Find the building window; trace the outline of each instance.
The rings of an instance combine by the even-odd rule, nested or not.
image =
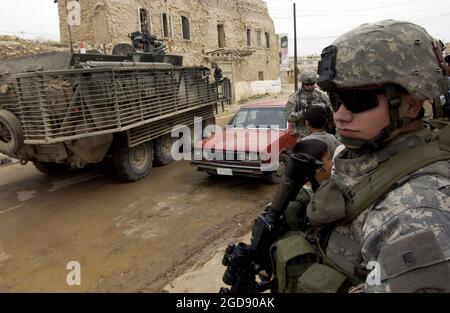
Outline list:
[[[218,44],[219,48],[224,48],[225,46],[225,33],[224,26],[223,24],[219,24],[217,25],[218,33]]]
[[[250,46],[248,47],[252,46],[251,30],[252,29],[247,28],[246,30],[247,46]]]
[[[188,18],[184,16],[181,16],[182,37],[182,39],[189,40],[191,39],[191,36],[190,23]]]
[[[171,37],[172,32],[171,29],[171,17],[166,13],[162,13],[161,18],[162,16],[162,36],[165,38]]]
[[[258,79],[262,81],[264,80],[264,72],[263,71],[259,71],[258,74]]]
[[[140,27],[140,31],[144,33],[150,33],[151,29],[150,28],[150,24],[149,15],[147,10],[143,8],[140,8],[139,11],[139,17]]]
[[[270,36],[268,32],[265,32],[265,38],[266,44],[266,48],[270,48]]]
[[[256,41],[257,47],[261,47],[262,45],[261,35],[261,31],[257,30],[259,31],[256,31]]]

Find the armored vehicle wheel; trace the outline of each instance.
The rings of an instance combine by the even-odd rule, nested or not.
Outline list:
[[[282,176],[283,176],[288,163],[289,157],[285,153],[281,153],[279,157],[279,165],[277,169],[277,170],[270,174],[267,178],[268,182],[272,184],[277,184],[281,182]]]
[[[62,164],[51,162],[47,162],[33,161],[33,164],[37,170],[47,175],[54,175],[63,174],[68,172],[70,168],[70,166],[66,164]]]
[[[126,140],[120,140],[115,147],[113,157],[113,162],[116,174],[121,180],[128,182],[133,182],[145,178],[149,173],[152,167],[154,155],[153,150],[153,146],[150,141],[131,148],[128,147]]]
[[[154,141],[155,159],[155,164],[158,165],[166,165],[172,163],[174,160],[171,153],[171,149],[175,138],[172,138],[170,134],[165,135],[158,138]]]
[[[211,129],[208,126],[211,125],[216,125],[216,121],[215,117],[209,117],[211,118],[204,119],[202,123],[203,123],[202,136],[204,138],[209,137],[211,134]],[[205,131],[207,127],[208,127],[208,128],[206,134]]]
[[[19,148],[23,145],[24,141],[23,132],[21,124],[18,118],[14,114],[7,110],[1,109],[0,112],[0,152],[4,153],[11,156],[14,156]]]

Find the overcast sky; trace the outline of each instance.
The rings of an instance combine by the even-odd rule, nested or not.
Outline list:
[[[297,6],[297,15],[298,45],[300,55],[320,53],[323,48],[331,43],[336,37],[353,28],[365,22],[373,22],[390,18],[414,22],[426,28],[431,35],[446,42],[450,42],[450,0],[319,0],[266,0],[269,8],[269,12],[274,21],[277,33],[289,33],[291,55],[293,51],[293,17],[292,8],[294,1]],[[0,0],[0,34],[15,34],[27,38],[59,39],[59,25],[57,11],[57,5],[51,0]]]
[[[293,55],[293,43],[294,39],[293,30],[293,3],[296,2],[297,18],[297,38],[299,53],[301,55],[320,53],[323,48],[330,44],[340,35],[366,22],[374,22],[386,19],[394,19],[412,22],[424,27],[431,35],[446,42],[450,42],[450,0],[372,0],[368,1],[356,0],[322,0],[318,1],[308,0],[265,0],[269,8],[269,12],[275,24],[276,33],[289,33],[290,51]]]

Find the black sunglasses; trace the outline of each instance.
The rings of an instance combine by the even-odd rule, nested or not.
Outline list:
[[[315,83],[301,83],[306,86],[311,86],[315,85]]]
[[[338,111],[341,105],[344,105],[347,109],[353,113],[359,113],[370,110],[377,107],[379,102],[377,95],[384,93],[384,89],[373,89],[369,90],[360,90],[338,91],[333,91],[329,93],[330,99],[331,104],[334,112]]]

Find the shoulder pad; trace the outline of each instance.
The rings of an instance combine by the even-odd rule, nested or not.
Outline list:
[[[381,250],[379,258],[381,269],[381,283],[386,285],[386,290],[390,292],[450,292],[450,263],[448,260],[449,256],[444,254],[447,243],[443,242],[450,240],[448,235],[443,238],[437,238],[436,234],[431,230],[423,230],[425,231],[411,233],[387,245]],[[446,225],[446,234],[450,230],[450,226]]]

